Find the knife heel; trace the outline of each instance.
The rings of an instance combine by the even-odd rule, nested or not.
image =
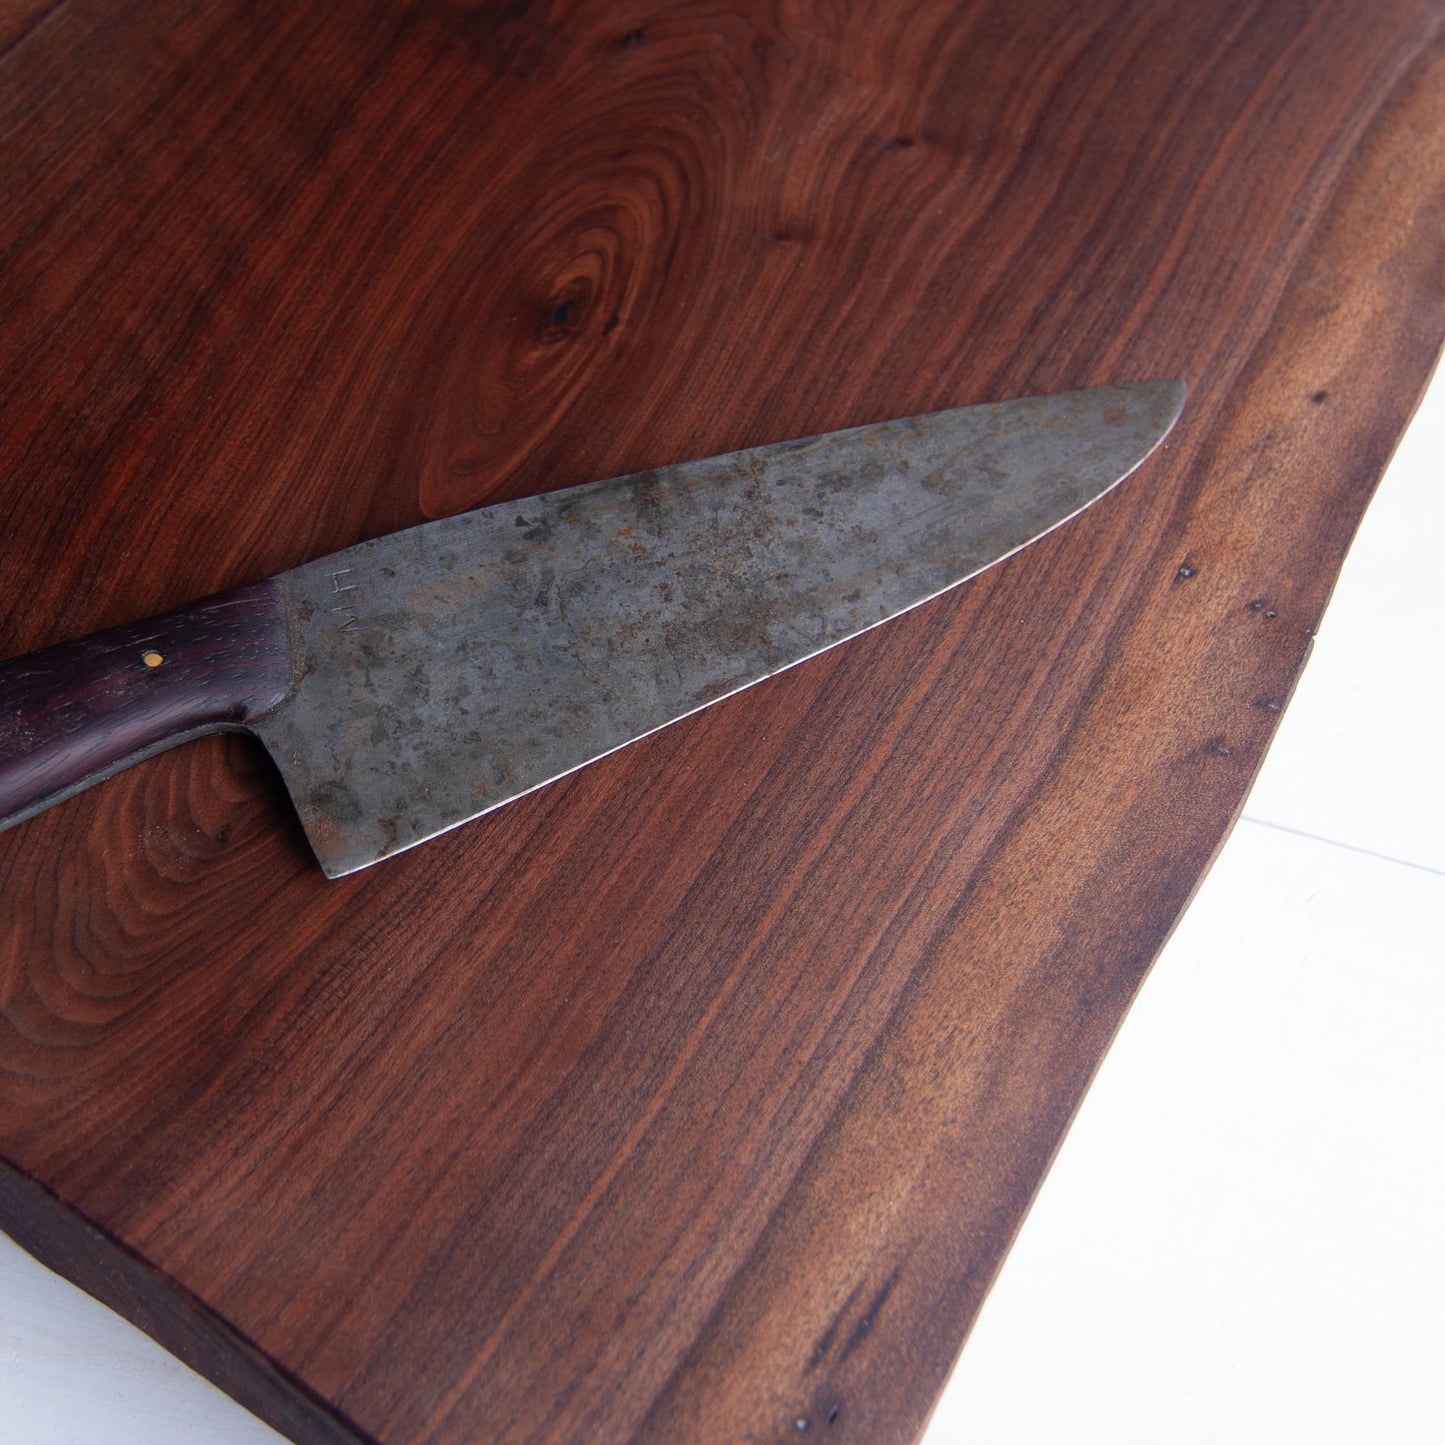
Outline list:
[[[193,603],[163,615],[62,644],[0,664],[0,830],[13,825],[140,760],[195,737],[220,730],[242,730],[287,696],[293,684],[290,632],[281,584],[272,579]]]

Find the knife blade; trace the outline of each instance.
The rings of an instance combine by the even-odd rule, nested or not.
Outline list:
[[[0,665],[0,828],[8,827],[143,758],[209,731],[245,730],[258,736],[276,762],[326,876],[338,878],[438,835],[945,592],[1064,522],[1129,474],[1168,433],[1184,404],[1184,383],[1169,380],[966,407],[766,446],[478,509],[353,546],[265,581]]]

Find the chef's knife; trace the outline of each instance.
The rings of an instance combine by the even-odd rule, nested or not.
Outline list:
[[[0,666],[0,828],[12,825],[139,760],[206,732],[241,729],[258,735],[277,763],[326,875],[340,877],[428,839],[938,595],[1053,529],[1129,474],[1170,430],[1184,402],[1184,384],[1170,380],[962,408],[743,451],[497,505],[389,535],[164,615],[44,650]]]

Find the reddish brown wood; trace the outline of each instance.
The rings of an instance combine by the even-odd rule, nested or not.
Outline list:
[[[380,868],[328,885],[313,865],[274,775],[244,739],[210,739],[156,758],[0,836],[0,1131],[6,1224],[306,1439],[306,1416],[382,1441],[796,1439],[799,1418],[832,1441],[914,1438],[1113,1029],[1236,812],[1303,661],[1348,540],[1445,334],[1441,10],[1432,0],[1007,3],[291,7],[153,3],[9,8],[0,24],[0,536],[0,649],[12,655],[214,592],[428,516],[679,459],[933,408],[1086,385],[1183,374],[1191,405],[1162,456],[1085,516],[956,594]],[[117,1287],[93,1251],[66,1250],[67,1219],[140,1266]]]
[[[11,825],[138,760],[207,733],[242,728],[284,698],[292,686],[293,669],[284,595],[278,582],[267,580],[183,607],[159,617],[128,624],[0,664],[0,827]]]
[[[165,1343],[180,1359],[205,1372],[238,1401],[259,1411],[289,1437],[333,1445],[351,1445],[359,1438],[323,1404],[311,1398],[302,1381],[286,1378],[283,1369],[260,1352],[197,1299],[24,1176],[0,1162],[0,1216],[7,1232],[61,1274],[84,1283],[97,1297]]]

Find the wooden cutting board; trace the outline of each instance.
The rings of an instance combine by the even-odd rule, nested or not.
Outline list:
[[[0,653],[13,654],[159,610],[429,517],[641,468],[897,415],[1087,385],[1183,375],[1192,399],[1167,449],[1086,516],[956,593],[385,866],[326,883],[263,753],[236,737],[182,747],[0,836],[0,1225],[300,1441],[915,1439],[1041,1176],[1138,984],[1228,829],[1299,673],[1350,536],[1445,336],[1445,77],[1436,0],[1084,3],[380,5],[21,3],[0,13]]]

